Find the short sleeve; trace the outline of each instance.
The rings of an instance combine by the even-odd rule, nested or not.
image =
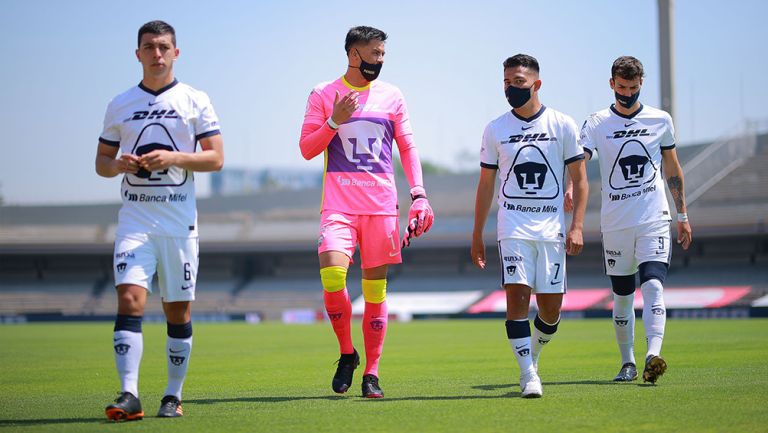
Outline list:
[[[579,134],[578,128],[574,120],[566,116],[563,123],[564,127],[563,132],[563,158],[566,165],[579,160],[584,159],[584,149],[578,140]]]
[[[197,103],[200,111],[198,115],[194,118],[193,123],[196,141],[198,140],[215,135],[220,134],[220,130],[219,121],[217,116],[208,96],[204,93],[200,92]]]
[[[583,122],[579,135],[578,143],[582,146],[584,152],[588,153],[591,158],[596,150],[596,144],[594,140],[594,132],[595,128],[594,115],[592,115]]]
[[[676,144],[675,135],[675,131],[673,123],[671,117],[666,113],[665,119],[666,127],[660,143],[660,148],[663,150],[669,150],[675,148]]]
[[[113,105],[114,104],[110,102],[105,113],[103,124],[103,128],[99,138],[99,142],[115,147],[119,147],[120,143],[120,134],[119,123],[114,121],[115,115]]]
[[[498,153],[497,144],[492,130],[491,123],[485,127],[482,139],[480,155],[480,164],[482,168],[498,169]]]

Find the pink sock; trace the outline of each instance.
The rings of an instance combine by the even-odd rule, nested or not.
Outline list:
[[[351,337],[350,325],[351,321],[351,304],[347,289],[346,288],[340,291],[332,292],[324,291],[324,304],[333,328],[339,342],[340,349],[340,353],[345,354],[352,354],[354,350]]]
[[[372,374],[378,377],[378,366],[381,355],[386,333],[388,317],[386,301],[379,303],[372,303],[366,302],[365,307],[362,326],[365,345],[366,365],[364,375]]]

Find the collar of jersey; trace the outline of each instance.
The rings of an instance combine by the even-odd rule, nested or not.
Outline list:
[[[342,83],[347,87],[352,90],[359,91],[364,91],[369,89],[371,85],[370,81],[367,85],[366,85],[362,87],[358,87],[354,86],[347,81],[343,75],[341,78]]]
[[[174,78],[173,82],[166,86],[156,91],[154,91],[144,86],[142,82],[138,83],[138,87],[144,91],[154,96],[158,96],[178,84],[178,80]]]
[[[525,118],[521,116],[516,112],[514,110],[511,110],[512,114],[517,118],[527,123],[529,123],[535,120],[541,116],[544,112],[546,108],[546,106],[542,105],[539,111],[535,114],[529,118]]]
[[[610,109],[613,113],[620,117],[628,119],[632,119],[634,117],[642,111],[644,107],[642,103],[641,103],[639,108],[634,112],[629,115],[625,115],[621,113],[615,108],[615,104],[611,104]]]

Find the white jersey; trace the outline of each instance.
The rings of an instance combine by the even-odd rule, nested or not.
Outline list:
[[[218,120],[207,95],[175,80],[171,84],[155,92],[140,84],[115,97],[109,104],[105,115],[104,126],[99,141],[107,145],[119,147],[122,153],[140,156],[159,149],[178,152],[195,153],[198,139],[220,134]],[[125,174],[122,182],[121,193],[123,205],[119,211],[117,236],[139,233],[176,237],[197,237],[197,214],[193,172],[175,166],[165,170],[151,173],[141,168],[137,174]]]
[[[662,151],[675,148],[674,129],[671,118],[667,112],[651,107],[641,105],[640,109],[632,115],[628,116],[621,115],[613,106],[590,115],[583,125],[580,136],[580,143],[589,154],[598,153],[601,176],[601,230],[605,232],[623,229],[657,221],[671,221],[669,208],[665,192],[662,171]]]
[[[497,236],[499,240],[509,238],[564,242],[563,185],[563,176],[566,165],[584,158],[583,150],[577,141],[578,128],[572,118],[552,109],[542,106],[541,110],[531,118],[525,119],[510,111],[490,122],[484,132],[481,153],[481,166],[498,170],[500,185],[498,200]]]

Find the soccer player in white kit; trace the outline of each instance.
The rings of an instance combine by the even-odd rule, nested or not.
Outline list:
[[[543,346],[552,339],[558,327],[563,296],[566,290],[566,254],[579,255],[583,246],[582,228],[588,190],[583,150],[577,141],[579,129],[572,118],[541,104],[538,95],[542,83],[539,77],[539,65],[536,58],[519,53],[503,63],[505,95],[513,109],[489,123],[484,132],[481,151],[481,170],[476,199],[475,216],[471,254],[474,264],[482,270],[486,265],[483,231],[492,202],[497,173],[500,184],[498,199],[497,234],[502,273],[502,283],[507,297],[506,333],[520,368],[521,396],[525,398],[541,397],[543,391],[538,372],[538,359]],[[566,168],[574,183],[573,196],[574,213],[571,226],[566,235],[563,208],[563,179]],[[531,292],[535,293],[539,311],[535,318],[532,335],[528,317]]]
[[[142,318],[148,294],[153,292],[151,284],[154,273],[158,275],[159,291],[167,321],[167,353],[168,383],[157,416],[162,417],[182,417],[181,394],[192,346],[191,303],[194,299],[198,264],[198,227],[193,171],[218,171],[223,166],[223,144],[216,115],[207,95],[174,79],[173,65],[179,54],[173,27],[163,21],[151,21],[140,27],[136,55],[143,68],[143,77],[140,83],[115,97],[108,105],[96,156],[96,172],[103,177],[123,176],[121,190],[123,204],[119,212],[114,254],[114,269],[118,308],[113,337],[116,365],[121,384],[120,396],[104,410],[109,420],[141,420],[144,415],[138,396],[139,367],[143,350]],[[202,151],[195,151],[198,141]]]
[[[615,332],[622,359],[622,366],[614,380],[620,382],[634,381],[638,377],[634,354],[634,308],[635,274],[639,273],[644,306],[642,316],[646,334],[647,346],[643,380],[654,384],[667,368],[666,362],[660,355],[665,327],[666,313],[663,295],[663,285],[670,261],[670,213],[664,189],[664,176],[676,207],[678,236],[677,241],[685,250],[691,245],[692,235],[686,212],[682,170],[675,151],[675,133],[670,115],[663,111],[640,103],[638,99],[644,76],[642,63],[634,57],[621,56],[613,64],[609,83],[615,94],[615,104],[589,116],[582,126],[580,141],[589,160],[594,152],[598,153],[602,187],[601,224],[604,253],[604,267],[611,280],[614,294],[613,317]]]

